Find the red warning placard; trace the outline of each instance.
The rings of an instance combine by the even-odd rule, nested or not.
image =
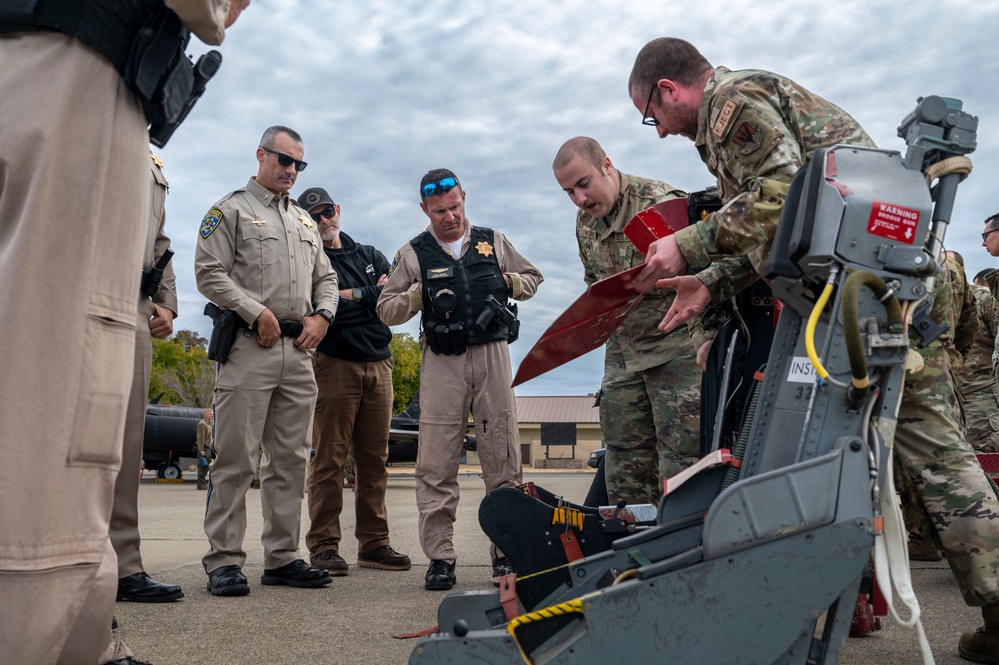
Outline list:
[[[869,219],[867,230],[870,233],[890,240],[913,244],[915,240],[916,230],[918,226],[920,215],[918,210],[883,202],[874,201]]]

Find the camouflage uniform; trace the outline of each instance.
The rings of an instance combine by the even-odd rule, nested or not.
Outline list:
[[[963,267],[954,260],[947,258],[945,262],[946,272],[940,274],[946,277],[950,293],[952,307],[947,312],[948,331],[940,337],[950,361],[951,381],[955,389],[958,402],[958,408],[955,415],[962,433],[966,436],[967,416],[965,411],[966,401],[958,380],[958,372],[962,368],[965,356],[971,349],[980,328],[974,298]]]
[[[976,606],[999,604],[999,538],[995,526],[999,521],[999,504],[995,487],[982,470],[972,449],[963,438],[955,416],[959,411],[956,395],[951,380],[949,356],[944,350],[944,342],[938,339],[920,351],[925,368],[906,377],[894,443],[897,486],[902,496],[905,516],[925,538],[936,545],[947,558],[967,604]],[[953,308],[946,279],[936,281],[931,317],[938,322],[947,321],[947,308]]]
[[[635,307],[607,342],[600,396],[600,418],[606,451],[606,481],[609,499],[612,503],[623,497],[628,503],[656,503],[662,492],[661,479],[674,475],[697,459],[699,443],[699,410],[701,371],[696,365],[694,348],[684,329],[665,335],[656,326],[673,301],[674,292],[653,288]],[[600,219],[583,210],[577,212],[576,233],[585,282],[589,284],[644,263],[644,258],[623,232],[625,226],[635,214],[661,201],[686,195],[665,183],[618,172],[620,179],[620,195],[617,204],[608,216]]]
[[[719,66],[707,81],[701,106],[695,145],[717,181],[724,207],[698,224],[675,234],[681,251],[691,266],[703,266],[726,255],[745,255],[761,275],[791,179],[817,148],[846,144],[875,147],[871,139],[849,114],[784,77],[759,70],[733,72]],[[943,342],[937,340],[921,351],[926,367],[907,378],[893,445],[899,485],[910,498],[910,517],[946,555],[966,600],[970,605],[999,605],[999,503],[993,483],[986,477],[953,417],[957,403]],[[713,294],[752,277],[709,268],[698,275]],[[945,276],[936,281],[932,314],[937,321],[944,321],[953,303]]]
[[[972,346],[965,355],[963,365],[956,371],[960,392],[963,399],[966,419],[966,438],[974,449],[984,452],[999,452],[999,406],[997,402],[995,378],[992,356],[995,350],[995,340],[998,328],[995,302],[986,288],[970,286],[969,290],[972,295],[980,325]]]

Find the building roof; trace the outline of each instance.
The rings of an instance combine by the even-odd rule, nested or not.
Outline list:
[[[594,407],[595,396],[591,394],[579,396],[516,396],[517,415],[519,423],[599,423],[599,408]]]

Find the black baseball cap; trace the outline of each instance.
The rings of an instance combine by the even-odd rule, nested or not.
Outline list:
[[[323,205],[336,205],[325,189],[317,187],[315,187],[304,190],[297,200],[298,204],[303,208],[310,211],[314,208]]]

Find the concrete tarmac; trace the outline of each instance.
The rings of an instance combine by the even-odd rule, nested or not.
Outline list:
[[[251,489],[247,496],[247,533],[244,546],[248,556],[244,570],[251,587],[249,596],[222,599],[208,593],[201,558],[208,549],[202,526],[206,492],[195,490],[194,474],[185,473],[186,483],[163,484],[144,478],[138,494],[144,568],[157,580],[181,585],[186,597],[179,602],[163,604],[116,603],[117,632],[141,660],[157,665],[238,665],[316,663],[337,665],[406,663],[418,640],[392,637],[435,627],[437,606],[448,592],[429,592],[422,588],[428,561],[419,546],[413,468],[393,468],[388,487],[388,512],[393,548],[412,557],[413,569],[404,572],[382,571],[356,567],[357,544],[353,537],[354,519],[351,490],[345,492],[340,553],[351,565],[350,573],[319,589],[261,586],[262,563],[260,491]],[[982,625],[979,609],[965,606],[947,563],[912,563],[913,583],[922,607],[923,621],[936,661],[940,665],[967,663],[956,654],[958,635]],[[492,589],[488,542],[478,526],[477,509],[485,490],[474,468],[465,468],[460,478],[461,498],[456,526],[457,584],[454,591]],[[905,665],[921,663],[915,631],[887,622],[870,637],[849,639],[837,662],[847,665]],[[525,478],[573,501],[582,502],[593,473],[541,471],[525,473]],[[301,554],[307,560],[304,536],[308,528],[307,506],[303,504]],[[628,654],[626,636],[622,636],[622,663]]]

